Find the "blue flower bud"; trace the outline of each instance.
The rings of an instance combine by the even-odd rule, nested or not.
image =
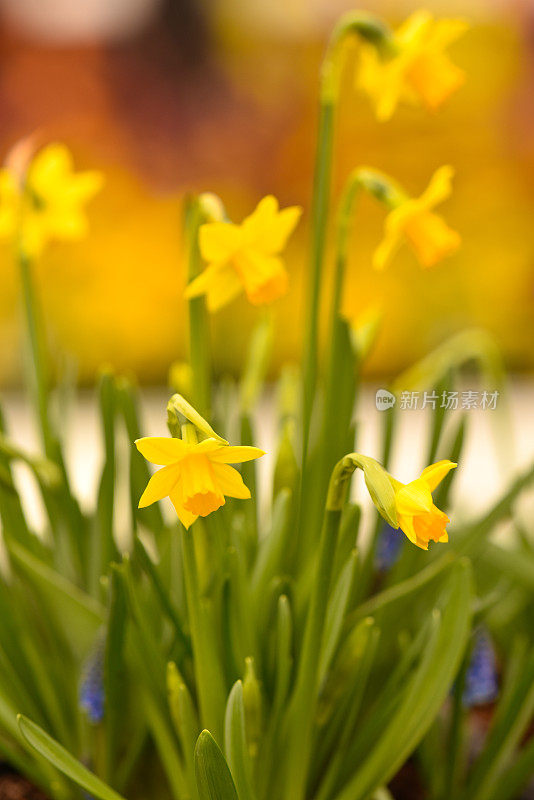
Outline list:
[[[403,537],[401,533],[389,525],[385,524],[382,528],[378,538],[375,556],[375,566],[376,570],[383,573],[388,571],[396,562],[400,556],[403,543]]]
[[[498,694],[498,683],[495,651],[487,630],[480,628],[475,631],[474,638],[474,644],[466,676],[463,698],[464,707],[471,707],[488,703],[494,701]]]
[[[83,667],[79,693],[79,704],[81,708],[87,715],[91,723],[96,724],[100,723],[103,719],[105,711],[105,696],[103,682],[103,668],[105,645],[105,640],[103,635],[99,635],[94,647],[86,661]]]

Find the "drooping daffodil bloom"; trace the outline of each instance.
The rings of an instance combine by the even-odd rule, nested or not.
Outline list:
[[[443,166],[434,173],[427,188],[419,198],[401,197],[398,203],[389,213],[385,221],[384,238],[373,255],[373,266],[380,271],[387,266],[403,242],[407,242],[412,248],[421,264],[425,268],[429,268],[445,257],[451,254],[460,246],[461,240],[460,235],[448,226],[444,219],[433,211],[434,207],[448,198],[451,194],[454,171],[451,166]]]
[[[301,215],[301,208],[294,206],[279,210],[278,200],[270,195],[261,200],[254,212],[240,224],[225,222],[212,222],[201,225],[199,231],[199,246],[201,255],[208,265],[202,273],[190,283],[185,292],[186,299],[206,295],[207,309],[213,313],[228,303],[244,290],[249,301],[254,305],[270,304],[287,292],[288,276],[281,254]]]
[[[373,44],[362,42],[357,80],[358,85],[371,99],[374,105],[377,118],[382,121],[389,120],[401,102],[413,105],[421,105],[433,112],[464,83],[465,73],[453,63],[445,50],[466,32],[468,25],[463,19],[435,19],[428,10],[420,10],[411,15],[394,33],[387,53],[380,53]]]
[[[395,502],[398,525],[412,543],[427,551],[429,541],[442,542],[448,542],[448,535],[445,527],[450,521],[446,514],[433,504],[432,493],[449,472],[458,465],[448,460],[442,460],[424,469],[419,478],[407,484],[403,484],[391,478],[395,493]]]
[[[0,170],[0,234],[3,238],[12,236],[18,238],[21,249],[28,256],[33,257],[39,255],[50,240],[78,241],[88,234],[88,221],[84,207],[102,188],[104,180],[101,172],[94,170],[75,173],[72,154],[64,144],[54,143],[43,147],[27,165],[16,165],[24,168],[20,170],[7,166]]]
[[[189,442],[178,438],[156,437],[147,437],[136,440],[135,444],[143,456],[152,463],[163,466],[151,478],[139,502],[140,509],[168,496],[171,501],[182,524],[187,530],[199,516],[205,517],[225,504],[225,496],[243,499],[248,499],[251,495],[239,472],[229,465],[256,459],[264,455],[264,451],[255,447],[226,445],[212,438],[207,438],[199,442]]]

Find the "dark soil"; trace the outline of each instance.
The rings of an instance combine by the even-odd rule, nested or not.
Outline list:
[[[38,789],[26,779],[12,772],[4,771],[0,768],[0,800],[47,800],[46,796]]]

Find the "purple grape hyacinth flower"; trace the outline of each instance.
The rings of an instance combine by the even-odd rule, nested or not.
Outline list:
[[[495,700],[498,695],[498,680],[496,664],[496,654],[488,632],[481,627],[474,632],[474,644],[466,676],[462,701],[465,707],[472,707],[489,703]]]

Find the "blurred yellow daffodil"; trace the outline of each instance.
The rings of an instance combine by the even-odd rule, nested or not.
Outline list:
[[[72,155],[64,144],[55,143],[46,146],[38,152],[25,171],[19,172],[7,167],[0,171],[0,237],[18,237],[22,251],[29,256],[38,256],[50,240],[64,240],[73,241],[83,239],[88,234],[88,223],[84,208],[85,204],[100,190],[103,184],[103,174],[97,171],[74,172]]]
[[[391,54],[381,54],[373,44],[362,43],[357,81],[360,88],[366,92],[373,101],[378,119],[384,121],[392,116],[399,102],[422,105],[429,110],[435,110],[455,91],[464,83],[464,72],[453,63],[445,52],[446,48],[464,34],[468,26],[462,19],[435,19],[428,10],[420,10],[411,15],[393,34],[391,45]]]
[[[398,524],[411,542],[422,549],[427,550],[429,541],[448,542],[448,536],[445,525],[450,521],[446,514],[434,505],[431,494],[452,468],[458,465],[448,460],[442,460],[424,469],[419,478],[407,484],[403,484],[392,478],[392,482],[395,490],[395,501]]]
[[[215,312],[230,301],[243,289],[252,305],[269,304],[287,292],[288,275],[283,262],[279,255],[297,224],[302,210],[295,206],[279,210],[278,202],[274,196],[267,196],[261,200],[254,212],[240,224],[220,222],[207,223],[201,226],[199,232],[199,244],[201,255],[208,263],[206,269],[187,286],[185,297],[190,298],[205,295],[209,312]]]
[[[436,171],[424,193],[418,198],[404,198],[386,217],[384,239],[375,251],[373,258],[374,267],[380,270],[386,267],[404,240],[410,244],[422,266],[428,268],[456,250],[461,242],[459,234],[448,226],[442,217],[431,210],[450,196],[452,179],[454,172],[451,166],[443,166]]]
[[[223,505],[227,496],[246,500],[251,496],[238,471],[229,465],[255,459],[264,455],[264,451],[255,447],[226,445],[210,437],[199,442],[187,442],[182,439],[162,437],[144,437],[134,443],[147,461],[164,466],[152,476],[139,502],[139,507],[143,508],[169,495],[179,518],[185,528],[189,528],[199,516],[205,517]]]

